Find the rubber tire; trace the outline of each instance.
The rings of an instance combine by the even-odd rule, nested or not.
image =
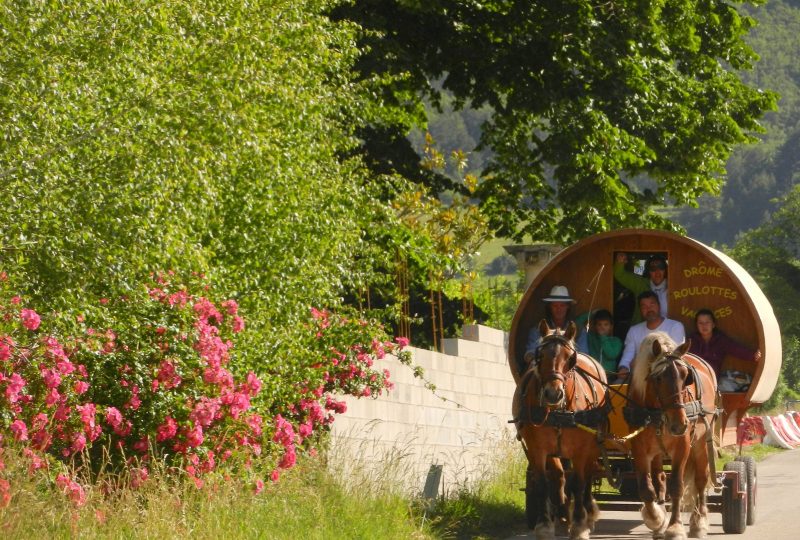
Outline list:
[[[747,496],[738,498],[736,494],[739,491],[747,491],[747,471],[745,463],[738,461],[733,461],[725,464],[723,470],[726,471],[734,471],[738,473],[738,479],[734,476],[726,476],[723,481],[722,500],[722,513],[723,529],[726,534],[741,534],[746,530],[747,522]]]
[[[747,518],[746,522],[748,526],[754,525],[756,521],[757,495],[757,469],[755,459],[751,456],[737,456],[734,461],[742,462],[746,465],[747,491]]]

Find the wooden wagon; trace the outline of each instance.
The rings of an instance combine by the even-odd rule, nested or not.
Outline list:
[[[762,352],[761,362],[756,362],[730,357],[724,359],[722,369],[747,373],[751,379],[749,386],[741,391],[720,393],[718,404],[717,438],[721,447],[736,444],[737,428],[749,407],[765,402],[771,395],[777,382],[782,360],[780,331],[770,304],[751,276],[737,263],[725,254],[698,241],[669,232],[637,229],[626,229],[591,236],[560,251],[546,264],[528,287],[512,322],[508,351],[510,371],[518,383],[524,367],[523,361],[529,330],[545,316],[543,299],[555,285],[565,285],[576,302],[572,308],[572,316],[601,308],[612,311],[615,321],[615,330],[622,339],[636,308],[635,298],[614,279],[614,265],[617,253],[625,253],[632,262],[626,270],[640,273],[648,257],[659,254],[668,261],[668,317],[683,323],[687,337],[694,332],[694,317],[699,309],[711,309],[717,318],[718,328],[742,344]],[[743,464],[727,465],[718,480],[728,488],[719,498],[710,497],[711,510],[723,511],[726,532],[743,532],[745,512],[749,524],[755,520],[755,464],[749,459]],[[621,414],[624,399],[615,393],[612,397],[613,410],[610,416],[610,432],[622,437],[630,431]],[[635,495],[635,486],[622,491],[621,498]],[[624,394],[626,387],[614,386]]]

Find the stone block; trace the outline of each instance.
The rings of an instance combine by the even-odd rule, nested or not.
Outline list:
[[[509,334],[501,330],[481,325],[470,324],[462,326],[462,337],[466,340],[479,342],[503,348],[507,347]]]

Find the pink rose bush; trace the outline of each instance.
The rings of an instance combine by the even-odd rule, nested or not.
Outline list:
[[[210,287],[200,275],[184,281],[169,273],[156,275],[137,294],[105,298],[76,315],[39,313],[9,289],[7,280],[0,283],[0,505],[8,496],[7,481],[3,479],[2,445],[20,446],[33,474],[49,474],[53,484],[78,506],[86,503],[86,489],[66,472],[65,463],[95,470],[110,457],[112,466],[125,473],[133,489],[148,481],[148,463],[162,459],[171,471],[180,471],[202,488],[205,475],[214,472],[251,479],[256,492],[263,490],[264,480],[278,481],[281,471],[293,467],[302,453],[314,452],[318,437],[347,406],[341,396],[374,397],[391,388],[388,371],[373,369],[374,360],[392,352],[403,359],[402,345],[389,340],[378,325],[323,310],[311,309],[304,352],[295,362],[275,362],[285,373],[258,374],[258,365],[241,361],[233,344],[247,326],[235,300],[216,301]]]

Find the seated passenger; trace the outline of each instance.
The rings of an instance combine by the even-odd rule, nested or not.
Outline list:
[[[541,300],[545,303],[545,318],[547,323],[550,328],[556,328],[565,332],[570,322],[574,322],[569,315],[570,307],[576,302],[570,296],[567,287],[560,285],[555,285],[551,290],[549,295]],[[539,331],[538,326],[533,326],[529,332],[525,351],[524,358],[527,363],[531,362],[535,356],[535,352],[541,338]],[[578,351],[586,353],[586,339],[585,332],[581,332],[579,326],[576,341],[576,347]]]
[[[762,355],[760,350],[750,348],[738,343],[717,328],[717,321],[712,311],[708,309],[699,309],[695,317],[696,332],[691,336],[691,343],[689,352],[703,358],[714,370],[719,378],[722,362],[727,354],[743,360],[759,361]]]
[[[606,308],[594,311],[590,318],[590,327],[586,337],[588,354],[599,361],[611,380],[616,373],[617,367],[623,348],[622,340],[613,335],[613,316]],[[576,322],[583,324],[587,318],[589,314],[585,313],[576,318]]]
[[[683,326],[679,321],[668,319],[662,316],[658,296],[652,291],[648,290],[641,293],[638,297],[640,311],[644,321],[635,325],[631,326],[626,337],[622,356],[618,368],[619,379],[627,376],[631,368],[631,363],[639,349],[639,347],[646,336],[653,332],[659,331],[667,333],[677,345],[685,342],[685,334]]]

